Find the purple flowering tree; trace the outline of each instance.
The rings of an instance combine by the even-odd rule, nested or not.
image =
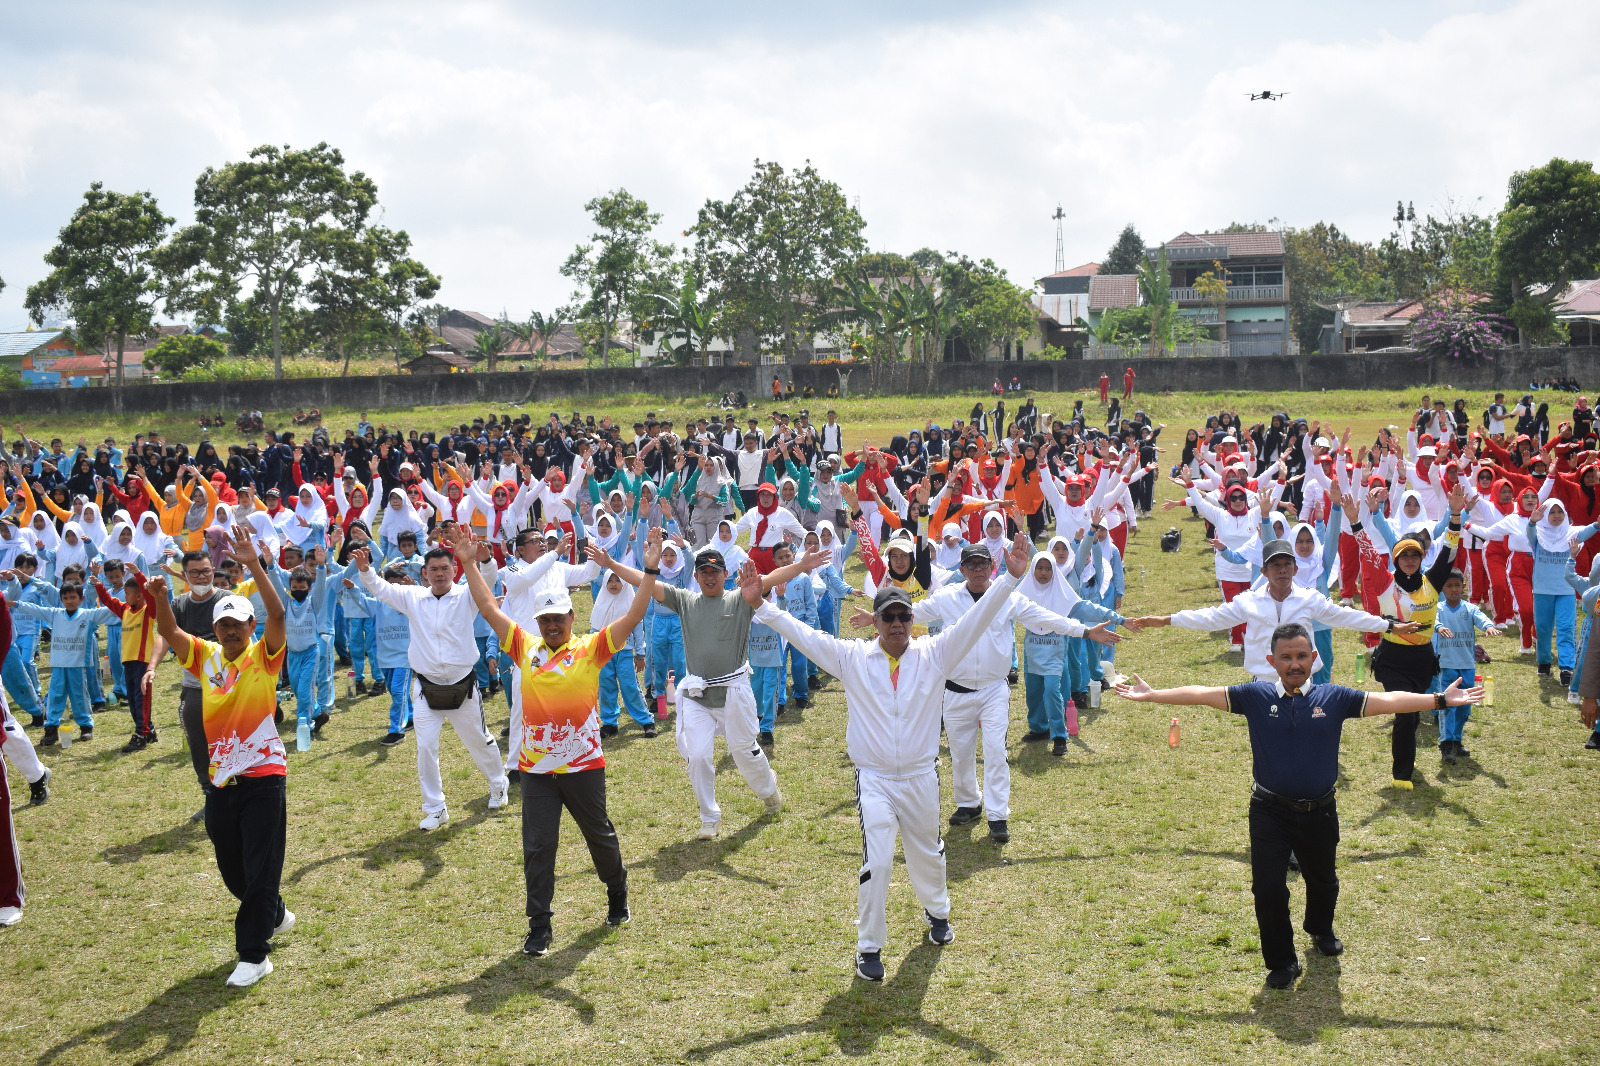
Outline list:
[[[1418,360],[1450,358],[1462,361],[1491,358],[1491,349],[1505,345],[1510,337],[1510,326],[1503,317],[1460,308],[1434,307],[1426,310],[1413,319],[1409,334],[1409,344],[1418,350]]]

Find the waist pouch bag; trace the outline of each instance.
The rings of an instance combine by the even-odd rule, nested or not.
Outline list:
[[[476,683],[475,674],[469,673],[465,678],[452,684],[438,684],[419,674],[416,674],[420,689],[430,708],[437,710],[451,710],[459,708],[472,692]]]

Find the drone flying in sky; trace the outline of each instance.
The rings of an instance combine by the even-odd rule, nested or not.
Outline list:
[[[1249,93],[1247,94],[1252,101],[1264,100],[1271,101],[1276,101],[1281,99],[1289,93],[1282,92],[1263,91],[1259,93]]]

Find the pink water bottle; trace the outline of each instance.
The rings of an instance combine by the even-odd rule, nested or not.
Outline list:
[[[1079,731],[1078,710],[1074,700],[1070,698],[1066,701],[1065,708],[1066,729],[1069,736],[1077,736]]]

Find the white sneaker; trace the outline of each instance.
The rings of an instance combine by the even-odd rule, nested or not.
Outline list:
[[[294,913],[286,909],[283,920],[274,928],[273,935],[276,936],[285,934],[292,930],[296,922],[296,917]]]
[[[226,981],[226,985],[234,987],[247,987],[253,985],[272,972],[274,968],[269,957],[260,963],[249,963],[241,960]]]
[[[4,907],[0,909],[0,927],[7,927],[16,925],[21,921],[22,915],[22,909],[18,907]]]
[[[1582,701],[1582,697],[1577,692],[1569,691],[1567,697],[1568,704],[1581,705]]]
[[[1533,654],[1534,649],[1530,647],[1523,648],[1519,647],[1518,653],[1525,656]]]
[[[703,822],[701,827],[697,835],[697,839],[706,840],[714,839],[718,836],[720,822]]]
[[[501,808],[506,806],[508,802],[509,780],[497,785],[491,785],[488,802],[488,808],[492,810]]]
[[[447,811],[443,811],[433,814],[427,814],[418,824],[420,829],[424,831],[430,831],[438,828],[447,822],[449,817]]]
[[[768,815],[775,815],[781,812],[783,808],[783,800],[780,791],[775,789],[773,793],[764,799],[765,810]]]

